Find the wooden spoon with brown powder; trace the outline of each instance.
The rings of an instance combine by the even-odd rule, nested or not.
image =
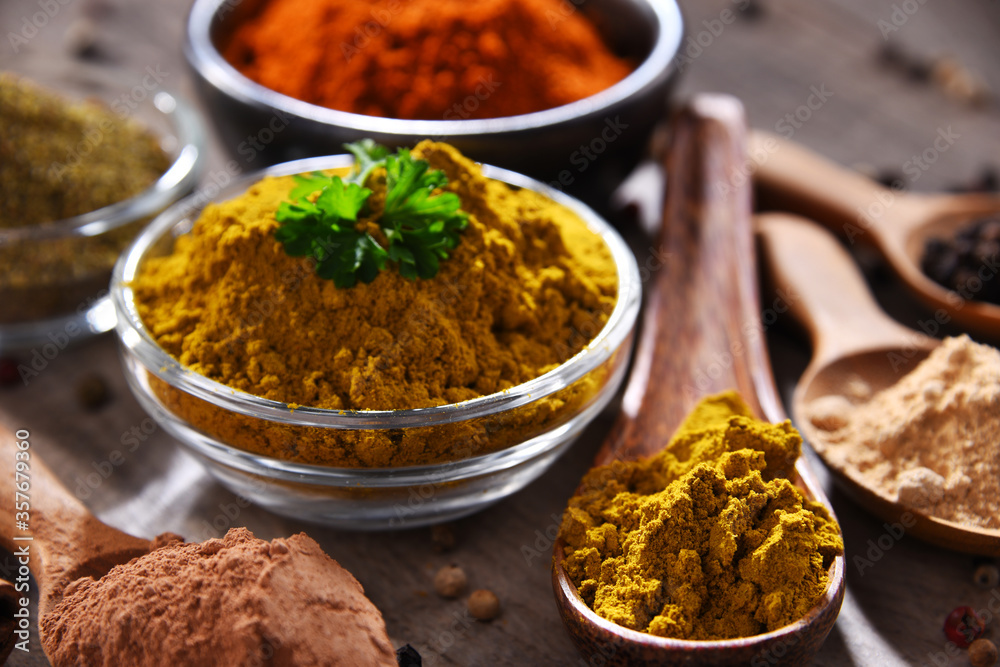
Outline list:
[[[56,666],[75,664],[182,665],[242,664],[256,657],[277,665],[397,665],[380,613],[364,595],[360,584],[304,534],[269,542],[255,538],[245,529],[234,529],[223,539],[185,545],[178,536],[166,534],[153,541],[132,537],[99,521],[63,487],[30,448],[27,469],[15,482],[15,455],[22,450],[13,434],[0,430],[0,458],[9,472],[0,474],[0,497],[5,498],[0,514],[0,545],[13,553],[27,549],[30,569],[40,587],[38,628],[47,658]],[[27,530],[15,521],[15,492],[19,503],[28,500]]]
[[[811,404],[826,397],[847,395],[852,383],[861,381],[871,394],[891,387],[916,368],[942,342],[901,325],[884,313],[874,298],[853,259],[833,235],[807,219],[772,212],[756,218],[762,255],[773,283],[780,291],[797,296],[789,306],[790,315],[804,325],[813,344],[813,358],[797,384],[792,406],[798,428],[815,447],[838,483],[861,505],[890,524],[904,525],[907,534],[949,549],[988,556],[1000,556],[1000,530],[962,524],[932,516],[872,487],[858,472],[833,455],[828,440],[829,433],[815,426],[809,417]]]

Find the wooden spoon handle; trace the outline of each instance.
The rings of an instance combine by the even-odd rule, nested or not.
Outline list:
[[[894,241],[903,238],[910,227],[921,223],[927,218],[912,207],[911,195],[904,196],[791,141],[763,131],[752,131],[747,150],[756,167],[754,177],[758,209],[788,211],[816,220],[844,238],[870,241],[883,247],[890,235]]]
[[[807,220],[786,214],[773,213],[756,216],[756,227],[761,243],[762,258],[776,289],[777,298],[808,331],[814,346],[814,364],[824,363],[857,351],[882,346],[902,346],[919,341],[921,335],[897,323],[885,314],[875,300],[854,261],[832,234]]]
[[[30,441],[0,429],[0,498],[4,498],[0,513],[0,546],[16,554],[28,550],[30,570],[41,585],[40,609],[43,614],[60,598],[66,585],[80,576],[101,576],[115,565],[149,551],[149,542],[128,535],[104,524],[94,517],[81,502],[70,494],[31,449]],[[19,460],[28,465],[18,478],[16,467]],[[17,515],[22,510],[28,515]]]
[[[755,258],[750,220],[750,188],[740,171],[745,162],[746,133],[743,106],[733,97],[707,94],[696,98],[680,112],[673,123],[673,141],[667,160],[668,182],[662,234],[658,254],[665,258],[660,269],[653,273],[642,331],[618,423],[596,459],[597,466],[617,458],[632,459],[652,455],[661,450],[691,408],[706,394],[736,388],[760,417],[778,420],[784,416],[774,387],[760,325]]]

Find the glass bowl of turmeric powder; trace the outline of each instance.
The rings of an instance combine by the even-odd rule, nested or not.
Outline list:
[[[182,99],[162,87],[165,72],[152,67],[137,75],[125,75],[92,65],[41,63],[30,60],[19,63],[18,71],[0,71],[0,201],[0,349],[31,349],[31,357],[18,367],[22,380],[27,383],[69,344],[114,328],[115,314],[108,295],[108,285],[114,263],[140,230],[156,215],[188,193],[195,184],[204,156],[203,128],[195,111]]]
[[[469,217],[460,241],[432,278],[409,278],[392,268],[346,288],[319,277],[324,265],[287,255],[274,233],[289,191],[316,174],[344,174],[356,160],[342,155],[288,162],[232,182],[211,205],[188,198],[155,219],[117,264],[111,285],[126,376],[141,405],[231,490],[279,514],[344,528],[377,529],[420,526],[472,513],[516,491],[543,473],[613,398],[625,375],[640,301],[640,277],[633,254],[615,230],[584,204],[531,178],[495,167],[475,165],[447,145],[424,141],[410,152],[448,176],[445,190],[456,193]],[[390,200],[378,171],[367,180],[374,201]]]
[[[339,151],[342,144],[368,136],[388,146],[409,146],[427,137],[448,142],[475,159],[529,175],[598,207],[643,157],[655,125],[665,118],[668,96],[680,70],[676,60],[683,34],[681,13],[675,0],[592,0],[569,3],[564,0],[413,0],[360,3],[349,0],[241,0],[196,0],[188,17],[185,50],[200,91],[226,141],[242,160],[261,160],[266,164]]]

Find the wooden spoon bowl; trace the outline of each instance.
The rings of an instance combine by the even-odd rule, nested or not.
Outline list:
[[[896,383],[941,343],[937,340],[902,326],[887,316],[874,300],[853,260],[832,235],[810,221],[783,214],[766,214],[756,218],[762,253],[775,288],[796,296],[790,306],[790,313],[803,324],[813,342],[813,357],[795,389],[792,408],[797,426],[809,442],[823,444],[824,432],[813,426],[806,416],[809,404],[816,399],[833,394],[843,395],[853,380],[860,379],[875,393]],[[889,523],[903,523],[908,534],[949,549],[970,553],[994,556],[1000,555],[1000,531],[967,526],[927,515],[876,491],[823,454],[821,446],[817,451],[842,487],[862,506]]]
[[[907,288],[945,321],[945,316],[967,330],[995,337],[1000,329],[1000,306],[965,297],[942,286],[924,274],[920,267],[926,241],[931,237],[948,238],[975,219],[1000,212],[1000,197],[987,194],[929,194],[907,193],[885,187],[853,171],[840,166],[792,142],[767,133],[756,131],[750,134],[749,154],[757,165],[754,177],[760,210],[776,210],[792,212],[821,223],[850,242],[867,242],[876,247]],[[1000,280],[997,269],[984,265],[990,273],[988,279]]]
[[[691,408],[704,396],[735,387],[759,418],[780,422],[785,418],[773,382],[760,323],[755,257],[750,219],[750,186],[736,186],[745,156],[745,124],[742,106],[733,97],[697,96],[677,117],[672,131],[673,141],[666,165],[669,178],[660,251],[670,258],[655,277],[644,314],[645,320],[620,417],[596,459],[595,466],[650,456],[662,449]],[[590,665],[715,665],[748,664],[758,658],[765,664],[802,664],[815,655],[837,618],[844,594],[844,557],[838,556],[830,567],[829,585],[821,602],[803,618],[781,629],[751,637],[717,641],[668,639],[630,630],[601,618],[584,603],[562,565],[565,544],[559,539],[553,549],[553,584],[560,613],[573,641]],[[832,510],[803,458],[796,462],[793,481],[810,497]]]

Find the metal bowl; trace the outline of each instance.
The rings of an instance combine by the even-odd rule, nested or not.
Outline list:
[[[492,119],[446,120],[406,120],[368,116],[330,109],[287,96],[248,79],[224,59],[219,50],[239,24],[259,11],[265,0],[195,0],[188,17],[185,53],[223,139],[238,160],[271,164],[310,156],[342,152],[342,144],[368,137],[392,147],[413,145],[426,137],[450,143],[471,158],[523,173],[576,196],[601,209],[609,194],[638,163],[655,126],[665,115],[668,93],[677,71],[672,61],[681,46],[682,18],[675,0],[581,0],[573,4],[594,19],[612,48],[640,65],[620,82],[596,94],[573,103],[533,113]]]

